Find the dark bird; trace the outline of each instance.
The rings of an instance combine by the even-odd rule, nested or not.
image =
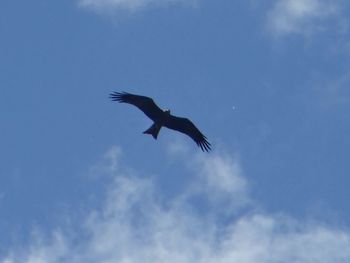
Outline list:
[[[208,152],[211,150],[211,144],[207,140],[207,139],[199,130],[189,119],[180,117],[174,116],[170,114],[170,110],[163,110],[156,105],[152,98],[144,96],[136,95],[125,92],[114,92],[110,94],[110,98],[114,101],[131,104],[137,107],[154,122],[150,128],[143,132],[144,134],[148,134],[152,135],[154,139],[157,139],[158,134],[160,130],[163,126],[180,132],[185,134],[192,138],[201,149]]]

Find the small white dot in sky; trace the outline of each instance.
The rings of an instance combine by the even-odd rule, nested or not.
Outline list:
[[[234,106],[232,106],[232,110],[235,110],[237,108]]]

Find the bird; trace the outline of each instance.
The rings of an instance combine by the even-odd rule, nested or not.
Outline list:
[[[145,96],[137,95],[126,92],[114,92],[110,93],[110,100],[122,103],[127,103],[135,106],[140,109],[143,113],[153,121],[153,124],[147,129],[142,133],[151,135],[156,141],[158,134],[162,127],[165,127],[182,133],[187,135],[194,140],[195,143],[200,147],[203,152],[209,152],[211,149],[211,145],[205,136],[201,132],[193,123],[192,121],[187,118],[180,117],[172,115],[171,114],[169,109],[162,110],[154,101],[152,98]]]

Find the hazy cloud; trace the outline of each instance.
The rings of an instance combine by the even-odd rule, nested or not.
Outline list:
[[[282,35],[295,34],[308,35],[323,31],[332,27],[333,31],[341,30],[333,28],[341,26],[341,20],[342,20],[340,12],[341,8],[341,1],[337,0],[277,0],[268,15],[268,27],[271,33],[275,35]],[[338,20],[337,23],[328,23],[332,19]]]
[[[347,106],[350,101],[350,72],[346,72],[337,76],[330,77],[325,74],[321,75],[322,74],[316,74],[312,80],[309,85],[313,87],[309,95],[313,98],[318,98],[313,102],[318,106],[325,109],[331,109],[335,107],[343,106]],[[308,101],[310,101],[310,97],[307,97]]]
[[[152,179],[139,178],[117,165],[120,151],[115,148],[106,155],[106,160],[110,160],[111,164],[106,163],[106,167],[114,167],[110,170],[115,181],[110,186],[103,206],[99,210],[91,211],[82,222],[82,231],[73,231],[64,229],[52,231],[51,238],[43,234],[35,237],[27,248],[15,248],[0,262],[5,263],[24,262],[22,263],[63,262],[110,263],[114,262],[127,263],[147,262],[152,263],[193,263],[229,263],[233,262],[248,263],[310,263],[343,263],[350,262],[350,232],[335,226],[328,226],[321,223],[299,221],[288,216],[257,212],[254,208],[245,213],[236,216],[224,223],[221,218],[216,216],[223,209],[221,200],[225,197],[232,201],[236,197],[244,204],[249,197],[245,197],[247,185],[237,160],[229,156],[211,154],[194,157],[187,155],[183,166],[193,163],[191,170],[194,174],[192,185],[197,183],[205,189],[197,193],[203,202],[216,202],[217,205],[208,206],[206,216],[195,211],[196,203],[189,194],[180,193],[171,200],[163,200],[162,191]],[[191,185],[185,192],[191,191]]]
[[[145,8],[166,6],[178,4],[187,5],[191,5],[195,4],[196,0],[79,0],[80,6],[94,10],[100,12],[106,12],[108,13],[120,10],[137,11]]]

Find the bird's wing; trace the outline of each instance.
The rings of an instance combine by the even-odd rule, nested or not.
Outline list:
[[[128,103],[133,105],[137,107],[147,115],[150,119],[155,120],[160,116],[163,112],[154,102],[152,98],[144,96],[136,95],[125,92],[114,92],[110,94],[110,97],[112,101],[117,101],[123,103]]]
[[[170,115],[164,125],[165,127],[178,131],[187,135],[192,138],[201,149],[208,152],[211,150],[211,145],[207,140],[207,139],[199,130],[189,119],[185,118],[178,117],[171,115]]]

